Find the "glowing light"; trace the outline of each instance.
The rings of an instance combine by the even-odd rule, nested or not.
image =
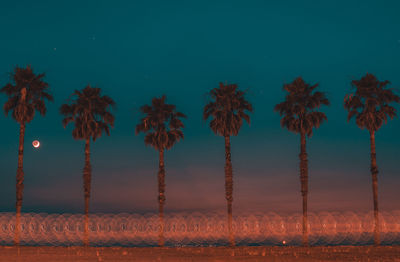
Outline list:
[[[39,148],[40,146],[40,142],[38,140],[34,140],[32,143],[33,147],[35,148]]]
[[[285,239],[284,241],[283,239],[282,244],[285,245],[286,243]]]

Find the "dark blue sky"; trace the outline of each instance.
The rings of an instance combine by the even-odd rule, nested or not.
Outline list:
[[[214,135],[202,118],[202,109],[207,100],[206,93],[220,82],[236,83],[245,90],[255,109],[250,127],[245,125],[238,136],[232,139],[232,153],[234,172],[234,211],[301,211],[298,171],[299,137],[280,128],[279,117],[272,108],[283,99],[282,85],[301,75],[309,83],[320,82],[320,91],[326,91],[332,106],[324,109],[329,121],[315,132],[308,144],[310,169],[309,210],[372,210],[372,194],[369,167],[369,140],[367,131],[358,129],[354,122],[347,123],[342,101],[345,94],[350,92],[350,81],[370,72],[382,80],[390,80],[399,93],[400,81],[399,67],[400,59],[400,3],[396,1],[100,1],[2,1],[0,7],[0,85],[6,84],[13,67],[31,64],[36,72],[45,72],[55,98],[54,103],[49,104],[47,117],[36,117],[26,128],[24,211],[61,212],[80,212],[83,208],[82,170],[84,161],[83,142],[72,140],[71,128],[63,129],[58,109],[75,89],[81,89],[88,83],[98,86],[117,102],[116,123],[110,137],[103,137],[94,143],[92,154],[93,174],[91,208],[92,212],[141,212],[157,210],[156,180],[158,155],[155,150],[144,145],[142,136],[135,136],[134,129],[140,116],[137,109],[155,96],[167,95],[167,99],[188,116],[185,131],[185,140],[166,153],[167,189],[166,211],[224,209],[224,152],[223,139]],[[398,163],[400,154],[400,120],[396,119],[377,132],[380,207],[386,210],[399,209],[400,167]],[[0,119],[2,143],[0,147],[0,211],[13,211],[15,200],[15,177],[17,162],[18,126],[12,119],[1,114]],[[34,150],[30,144],[35,138],[43,142],[40,150]],[[0,99],[2,105],[6,99],[4,94]]]

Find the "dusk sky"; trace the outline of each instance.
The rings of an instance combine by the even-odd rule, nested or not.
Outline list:
[[[44,72],[54,98],[45,117],[37,116],[26,128],[24,162],[25,180],[23,212],[83,212],[83,190],[84,142],[74,140],[71,135],[72,127],[63,128],[59,108],[76,89],[82,89],[88,84],[99,87],[116,102],[115,125],[109,137],[103,136],[92,145],[92,179],[91,212],[126,212],[135,213],[154,212],[158,210],[157,187],[158,152],[144,145],[143,134],[136,136],[134,129],[140,118],[139,107],[150,102],[154,96],[167,95],[167,101],[189,117],[185,120],[185,139],[166,152],[166,211],[204,211],[225,210],[224,181],[224,139],[214,134],[202,117],[203,108],[207,101],[207,92],[222,82],[238,84],[254,107],[250,127],[245,123],[238,136],[231,139],[234,182],[234,212],[301,212],[299,167],[300,136],[281,128],[279,115],[273,111],[274,106],[284,99],[283,85],[301,76],[310,84],[318,83],[331,102],[331,106],[321,108],[329,118],[308,141],[309,171],[309,211],[372,211],[372,196],[369,133],[357,127],[354,120],[347,124],[347,113],[343,107],[343,97],[351,91],[350,81],[360,78],[368,72],[376,75],[379,80],[388,80],[400,95],[400,1],[394,1],[152,1],[2,1],[0,5],[0,86],[5,86],[15,66],[31,65],[36,73]],[[376,134],[380,209],[389,211],[400,208],[400,119],[395,119],[382,127]],[[15,179],[17,164],[19,126],[12,118],[0,113],[0,135],[3,140],[0,146],[0,212],[15,212]],[[42,144],[39,149],[34,149],[31,142],[37,138]],[[1,93],[0,104],[4,104],[6,97]]]

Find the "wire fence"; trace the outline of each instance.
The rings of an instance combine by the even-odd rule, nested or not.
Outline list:
[[[133,214],[122,213],[118,214],[89,214],[89,236],[90,244],[94,246],[153,246],[157,245],[160,227],[158,214]],[[237,245],[300,245],[302,238],[302,214],[281,215],[270,212],[271,213],[235,214],[233,221],[233,231]],[[373,243],[374,220],[373,213],[340,212],[328,212],[308,213],[309,241],[311,245],[363,245]],[[227,215],[223,213],[196,213],[183,212],[179,213],[167,213],[164,217],[165,224],[164,233],[167,246],[199,246],[224,245],[228,243]],[[70,245],[81,245],[84,233],[84,216],[80,214],[23,213],[21,219],[20,241],[22,245],[53,245],[57,246]],[[400,243],[400,209],[389,212],[381,212],[379,216],[381,242],[385,245]],[[15,213],[0,213],[0,245],[13,245],[15,225]]]

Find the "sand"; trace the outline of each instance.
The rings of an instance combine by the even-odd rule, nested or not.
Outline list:
[[[24,246],[17,248],[3,245],[0,249],[0,261],[8,262],[17,261],[21,262],[72,261],[76,262],[85,261],[114,261],[118,262],[127,261],[201,261],[291,261],[400,261],[400,246],[384,246],[380,247],[366,246],[357,247],[353,246],[338,246],[305,248],[299,247],[237,247],[233,248],[225,247],[167,247],[163,248],[155,247],[134,248],[116,247],[47,247],[43,246],[39,247],[34,247]]]

